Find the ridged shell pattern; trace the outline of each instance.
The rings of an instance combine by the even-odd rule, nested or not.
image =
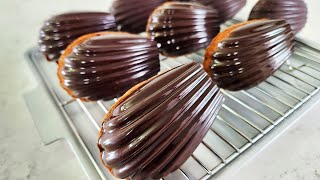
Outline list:
[[[224,22],[234,17],[246,4],[246,0],[191,0],[191,2],[197,2],[209,7],[216,8],[214,9],[218,10],[220,16],[221,22]]]
[[[193,62],[176,68],[147,81],[132,89],[130,93],[120,101],[120,103],[115,105],[104,121],[98,143],[101,153],[102,160],[108,169],[117,177],[138,180],[159,179],[178,169],[192,154],[204,137],[211,126],[219,109],[224,99],[222,94],[207,74],[199,64]]]
[[[289,25],[283,20],[261,20],[248,23],[239,27],[232,31],[230,35],[221,41],[213,52],[210,52],[210,45],[206,53],[206,57],[205,61],[210,61],[210,69],[213,80],[220,88],[233,91],[241,90],[250,88],[260,83],[270,76],[276,70],[292,55],[294,47],[294,35],[291,30]]]
[[[250,15],[249,19],[257,19],[261,18],[276,19],[283,19],[287,21],[291,26],[291,28],[295,34],[299,32],[305,25],[307,21],[307,17],[308,11],[306,4],[303,0],[260,0],[254,7]]]
[[[155,43],[149,38],[143,37],[139,35],[135,35],[126,33],[108,32],[106,33],[98,33],[79,44],[71,45],[70,49],[71,53],[64,56],[66,57],[59,60],[59,65],[58,76],[63,87],[74,97],[82,98],[84,100],[89,100],[93,101],[102,99],[107,100],[123,95],[126,91],[135,85],[157,74],[160,70],[159,53]]]
[[[149,20],[147,27],[147,32],[151,37],[151,38],[157,42],[159,47],[162,54],[166,56],[179,56],[195,52],[203,48],[206,48],[209,44],[213,37],[219,33],[220,29],[220,24],[217,11],[207,7],[197,4],[192,3],[172,2],[168,2],[157,8],[152,14]]]
[[[70,43],[77,38],[83,35],[96,32],[108,30],[116,30],[115,18],[110,13],[90,12],[75,12],[73,13],[67,13],[55,16],[45,22],[44,26],[40,29],[40,37],[39,42],[40,50],[42,51],[49,61],[53,61],[58,60],[61,54]]]
[[[155,8],[167,1],[165,0],[114,0],[113,4],[112,4],[110,12],[115,16],[117,24],[118,25],[120,30],[123,31],[134,33],[138,33],[145,32],[146,27],[149,16]]]

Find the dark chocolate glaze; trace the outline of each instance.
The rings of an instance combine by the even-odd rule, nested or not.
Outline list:
[[[138,33],[145,32],[146,27],[149,16],[155,8],[167,1],[165,0],[114,0],[110,12],[115,16],[117,24],[118,25],[120,30],[123,31],[134,33]]]
[[[221,22],[224,22],[230,19],[236,15],[246,4],[246,0],[189,0],[192,2],[197,2],[203,4],[203,5],[211,7],[217,10],[219,13],[220,18]]]
[[[213,52],[208,52],[208,47],[207,53],[212,63],[210,65],[213,81],[221,88],[233,91],[241,90],[250,88],[260,83],[270,76],[276,70],[292,55],[294,47],[294,35],[288,24],[283,20],[263,20],[250,23],[237,28],[232,31],[230,35],[219,43],[219,47]]]
[[[158,46],[162,54],[168,56],[179,56],[195,52],[208,46],[212,38],[219,33],[220,29],[220,24],[217,11],[213,9],[197,4],[191,3],[173,2],[169,2],[164,4],[156,9],[151,16],[148,23],[147,28],[147,32],[151,38],[158,42]]]
[[[276,19],[283,19],[287,21],[291,26],[291,28],[295,34],[299,32],[305,25],[307,20],[307,16],[308,10],[306,4],[303,0],[260,0],[254,7],[252,11],[251,12],[249,19],[257,19],[261,18]]]
[[[138,180],[159,179],[178,169],[192,154],[204,137],[211,126],[219,109],[223,101],[223,95],[198,63],[193,62],[173,69],[155,78],[148,81],[129,95],[119,104],[110,113],[104,121],[98,143],[98,146],[101,152],[102,160],[115,176],[119,178],[128,178]]]
[[[74,47],[72,53],[64,58],[64,66],[59,73],[62,75],[63,79],[62,78],[63,85],[71,91],[74,96],[92,101],[101,99],[106,100],[121,96],[129,89],[135,85],[157,74],[160,69],[159,52],[156,46],[156,43],[145,37],[124,33],[110,33],[89,38],[82,43]]]
[[[45,22],[44,26],[40,29],[40,37],[39,41],[40,49],[45,55],[49,61],[58,60],[62,52],[72,41],[81,36],[86,34],[91,33],[108,30],[115,30],[116,26],[114,17],[110,13],[94,12],[75,12],[73,13],[67,13],[55,16]]]

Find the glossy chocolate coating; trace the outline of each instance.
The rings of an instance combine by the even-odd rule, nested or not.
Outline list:
[[[151,38],[158,42],[158,46],[162,54],[166,56],[179,56],[195,52],[206,47],[210,42],[212,38],[219,33],[220,29],[220,24],[217,11],[207,7],[197,4],[192,3],[170,2],[171,3],[166,3],[156,9],[151,16],[148,23],[147,28],[147,32]]]
[[[111,32],[103,35],[97,35],[88,39],[72,48],[72,53],[67,55],[63,60],[63,66],[58,73],[60,73],[60,79],[63,87],[72,92],[72,96],[92,101],[101,99],[106,100],[121,96],[129,89],[135,85],[157,74],[160,69],[159,52],[156,46],[156,43],[145,37],[124,33]],[[59,64],[60,66],[62,60],[60,58]]]
[[[250,88],[260,83],[270,76],[276,70],[292,55],[294,47],[294,35],[288,24],[283,20],[259,20],[239,27],[232,31],[230,35],[219,43],[218,48],[211,52],[210,47],[207,49],[205,61],[211,62],[209,67],[204,67],[211,70],[209,73],[212,77],[214,82],[221,88],[233,91],[241,90]]]
[[[221,22],[224,22],[230,19],[236,15],[246,4],[246,0],[189,0],[192,2],[197,2],[203,4],[203,5],[211,7],[217,10],[219,13],[220,18]]]
[[[291,26],[291,28],[295,34],[299,32],[305,25],[307,20],[307,14],[308,10],[306,4],[303,0],[260,0],[254,7],[250,14],[250,15],[249,19],[258,19],[262,18],[275,19],[283,19],[287,21]]]
[[[77,12],[73,13],[67,13],[55,16],[45,22],[44,26],[40,29],[40,37],[39,41],[40,49],[46,56],[49,61],[59,60],[58,59],[63,51],[72,41],[81,36],[86,34],[91,33],[107,30],[115,30],[116,26],[114,17],[108,13],[92,12]]]
[[[145,32],[146,27],[149,16],[155,8],[167,1],[165,0],[114,0],[110,12],[115,16],[117,24],[118,25],[120,30],[123,31],[134,33],[138,33]]]
[[[106,166],[116,177],[123,178],[128,178],[138,180],[159,179],[178,169],[192,154],[204,137],[214,121],[216,115],[220,108],[223,101],[223,95],[207,74],[199,64],[193,62],[181,66],[166,72],[153,79],[149,80],[137,87],[117,104],[113,108],[104,121],[98,143],[101,154],[102,161]]]

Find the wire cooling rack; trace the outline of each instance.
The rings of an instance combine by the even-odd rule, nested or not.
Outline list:
[[[235,92],[223,91],[226,99],[214,123],[200,145],[189,159],[181,166],[179,170],[162,179],[169,180],[208,179],[212,177],[244,152],[275,127],[293,112],[319,91],[320,85],[320,60],[316,58],[319,56],[318,52],[303,45],[298,42],[295,54],[290,59],[291,65],[294,69],[289,69],[288,65],[284,65],[264,82],[255,87],[245,91]],[[117,98],[112,101],[83,102],[78,99],[71,99],[59,86],[56,76],[56,65],[52,63],[47,62],[37,48],[29,50],[27,54],[37,74],[39,74],[51,95],[56,98],[56,104],[65,115],[67,120],[76,128],[74,130],[77,135],[79,141],[83,142],[88,151],[88,156],[91,156],[92,161],[100,175],[101,179],[106,179],[106,177],[110,177],[100,161],[98,150],[96,146],[97,136],[103,118]],[[161,57],[161,71],[167,70],[187,62],[194,61],[201,62],[204,51],[200,51],[194,54],[173,59],[164,57]]]

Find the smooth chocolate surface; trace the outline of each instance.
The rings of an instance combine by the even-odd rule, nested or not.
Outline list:
[[[40,31],[40,36],[39,43],[40,49],[46,56],[49,61],[54,61],[58,59],[63,51],[72,41],[81,36],[85,34],[97,32],[107,30],[115,30],[116,26],[114,17],[108,13],[96,12],[76,12],[72,13],[67,13],[55,16],[45,22],[43,26]]]
[[[192,3],[172,2],[168,2],[157,8],[150,17],[147,27],[147,32],[151,38],[157,42],[160,50],[163,55],[168,56],[179,56],[195,52],[204,48],[209,44],[212,38],[219,33],[220,29],[220,25],[218,13],[216,10],[197,4]]]
[[[214,82],[221,88],[233,91],[241,90],[250,88],[260,83],[270,76],[276,70],[292,55],[294,47],[294,35],[290,29],[290,25],[283,20],[259,20],[261,21],[250,22],[249,24],[243,25],[235,29],[225,38],[219,43],[217,48],[213,50],[209,48],[214,44],[211,44],[207,50],[205,62],[210,62],[208,68],[206,64],[205,69],[210,69],[209,73],[212,77]]]
[[[59,60],[59,65],[63,64],[63,67],[59,70],[61,80],[64,87],[71,92],[73,96],[81,98],[85,100],[109,100],[122,95],[129,89],[135,85],[157,74],[160,70],[159,53],[155,43],[148,38],[133,34],[112,32],[107,34],[97,35],[88,39],[72,48],[72,52],[65,57],[62,64]]]
[[[207,74],[199,64],[193,62],[176,68],[166,72],[142,84],[127,96],[122,99],[107,116],[103,124],[98,144],[101,154],[102,161],[115,176],[121,178],[127,178],[136,180],[159,179],[178,169],[192,154],[204,137],[211,126],[219,109],[223,101],[223,95]]]
[[[299,32],[305,25],[307,20],[307,16],[308,10],[306,4],[303,0],[260,0],[254,7],[250,14],[249,20],[250,19],[257,19],[261,18],[276,19],[284,19],[290,24],[291,28],[295,34]]]
[[[222,23],[230,19],[236,15],[246,4],[246,0],[189,0],[192,2],[197,2],[209,7],[216,9],[219,13],[219,15]]]
[[[114,1],[111,8],[111,13],[115,16],[117,24],[118,25],[120,30],[123,31],[134,33],[138,33],[145,32],[146,27],[149,16],[155,8],[167,1],[165,0],[114,0]]]

